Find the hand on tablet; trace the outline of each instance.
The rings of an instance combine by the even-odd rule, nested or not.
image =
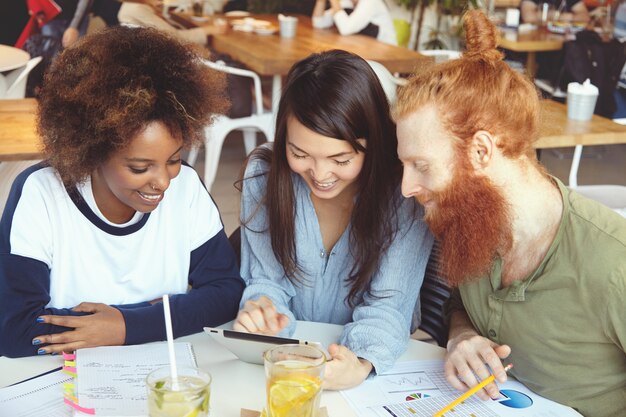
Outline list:
[[[289,324],[289,320],[287,316],[277,312],[272,300],[265,296],[261,296],[258,300],[250,300],[246,301],[242,310],[240,310],[233,326],[233,330],[275,336]]]
[[[338,390],[347,389],[358,385],[366,379],[372,369],[372,364],[367,360],[357,357],[351,350],[344,346],[335,344],[332,344],[327,348],[331,358],[326,364],[323,388],[330,390]]]

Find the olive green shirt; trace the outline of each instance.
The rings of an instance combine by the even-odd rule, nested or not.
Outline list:
[[[513,376],[538,394],[575,408],[586,417],[603,417],[626,416],[626,219],[604,206],[567,189],[560,181],[555,180],[560,189],[564,203],[564,210],[558,232],[543,261],[530,275],[506,288],[501,287],[501,259],[496,260],[490,274],[477,281],[462,285],[454,293],[447,309],[451,311],[464,308],[478,332],[496,343],[509,345],[513,351],[506,361],[514,363]]]

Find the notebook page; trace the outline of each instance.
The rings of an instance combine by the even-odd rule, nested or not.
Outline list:
[[[152,371],[159,368],[169,366],[167,344],[163,342],[154,344],[127,346],[98,347],[78,350],[76,358],[77,366],[76,387],[79,405],[88,408],[95,408],[97,416],[147,416],[147,390],[145,382],[146,376]],[[176,360],[179,367],[196,367],[196,362],[191,343],[175,343]]]
[[[63,382],[71,382],[72,378],[58,370],[15,385],[0,389],[0,415],[4,416],[19,417],[72,417],[71,409],[63,403]]]

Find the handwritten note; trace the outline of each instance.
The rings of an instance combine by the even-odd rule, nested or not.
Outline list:
[[[168,366],[168,352],[166,343],[129,346],[102,347],[79,350],[77,354],[77,377],[76,386],[78,397],[78,402],[82,407],[95,408],[97,416],[147,416],[147,389],[145,383],[146,376],[152,371],[159,368]],[[191,345],[187,343],[175,343],[175,349],[178,366],[195,367],[196,363]]]

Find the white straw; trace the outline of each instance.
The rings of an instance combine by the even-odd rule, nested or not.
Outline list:
[[[170,310],[169,297],[166,293],[163,297],[163,303],[165,320],[167,341],[169,357],[171,378],[172,380],[172,387],[173,391],[179,391],[177,370],[175,352],[174,347],[172,326]]]

